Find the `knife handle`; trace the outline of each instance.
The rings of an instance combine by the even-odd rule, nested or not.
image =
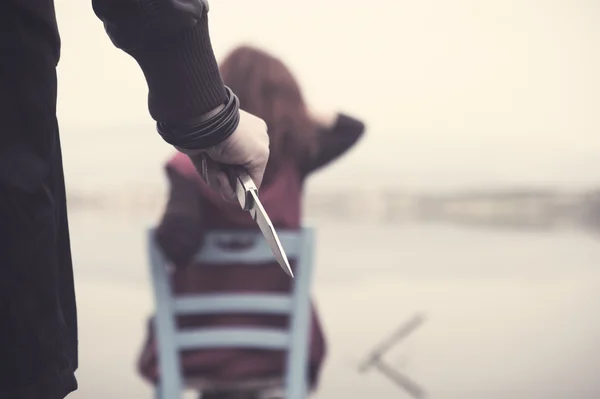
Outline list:
[[[254,203],[251,193],[252,192],[258,193],[258,190],[254,182],[244,168],[236,166],[228,169],[228,173],[231,184],[235,191],[238,202],[243,210],[248,211],[253,207]]]

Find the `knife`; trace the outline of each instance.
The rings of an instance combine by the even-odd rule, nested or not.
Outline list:
[[[266,240],[271,250],[280,266],[287,275],[293,278],[294,276],[287,257],[272,223],[261,202],[258,196],[258,190],[254,182],[245,170],[239,167],[234,167],[229,174],[235,191],[238,202],[242,209],[249,212],[254,221],[255,221]]]

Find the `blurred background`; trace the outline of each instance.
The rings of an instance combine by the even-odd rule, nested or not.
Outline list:
[[[600,398],[600,320],[600,235],[600,170],[596,161],[600,155],[600,3],[593,0],[523,0],[323,1],[230,0],[211,2],[211,39],[219,59],[240,42],[259,45],[281,57],[296,72],[311,107],[345,111],[364,119],[368,128],[364,139],[351,153],[310,181],[305,206],[309,221],[319,229],[314,289],[330,348],[317,398],[402,398],[408,395],[377,371],[359,375],[357,365],[377,343],[415,313],[425,312],[428,321],[388,355],[389,363],[419,382],[433,398],[547,399]],[[88,1],[55,0],[64,45],[59,70],[59,106],[70,213],[81,333],[80,389],[72,398],[150,398],[151,390],[136,374],[135,363],[153,304],[145,251],[145,229],[157,222],[166,197],[163,165],[173,150],[159,137],[147,112],[146,84],[134,60],[112,46]]]

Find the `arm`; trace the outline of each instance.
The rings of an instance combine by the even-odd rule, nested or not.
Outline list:
[[[194,254],[198,251],[202,244],[203,232],[202,224],[203,218],[201,206],[202,199],[195,182],[179,173],[175,169],[167,167],[167,171],[170,187],[169,199],[161,221],[156,231],[156,240],[167,258],[177,266],[185,266],[189,264]]]
[[[313,118],[319,127],[317,151],[315,156],[305,162],[302,166],[302,171],[306,175],[326,165],[341,156],[357,143],[364,133],[365,127],[362,122],[349,116],[341,114],[313,114]]]
[[[115,46],[129,54],[137,61],[144,73],[149,89],[149,112],[156,121],[167,123],[177,123],[207,119],[222,107],[227,97],[210,41],[208,26],[207,5],[201,0],[91,0],[96,14],[104,23],[105,28]]]
[[[95,13],[104,23],[105,28],[114,45],[132,56],[140,66],[145,76],[149,91],[148,101],[150,114],[159,126],[168,127],[160,133],[169,135],[169,142],[188,154],[194,163],[200,168],[202,156],[199,152],[206,151],[209,157],[223,165],[240,165],[246,169],[256,184],[260,186],[269,156],[268,137],[264,120],[240,111],[235,96],[228,96],[211,45],[208,27],[208,0],[91,0]],[[221,183],[220,191],[225,198],[235,198],[234,189],[223,172],[214,172]],[[223,107],[230,97],[234,107]],[[191,135],[187,133],[189,129],[196,131]]]

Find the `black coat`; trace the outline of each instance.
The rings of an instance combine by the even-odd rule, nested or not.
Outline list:
[[[56,71],[60,50],[53,0],[0,0],[0,399],[61,399],[76,388],[74,373],[77,367],[77,320],[67,218],[65,192],[56,109],[57,86]],[[144,70],[151,96],[150,110],[155,119],[183,121],[187,118],[195,118],[225,102],[226,95],[210,45],[207,17],[200,0],[92,0],[95,12],[103,21],[113,43],[133,56]]]
[[[0,6],[0,124],[0,391],[0,398],[61,398],[77,387],[73,373],[77,367],[77,324],[61,155],[56,115],[56,65],[58,61],[60,44],[51,0],[34,0],[22,1],[4,0]]]

